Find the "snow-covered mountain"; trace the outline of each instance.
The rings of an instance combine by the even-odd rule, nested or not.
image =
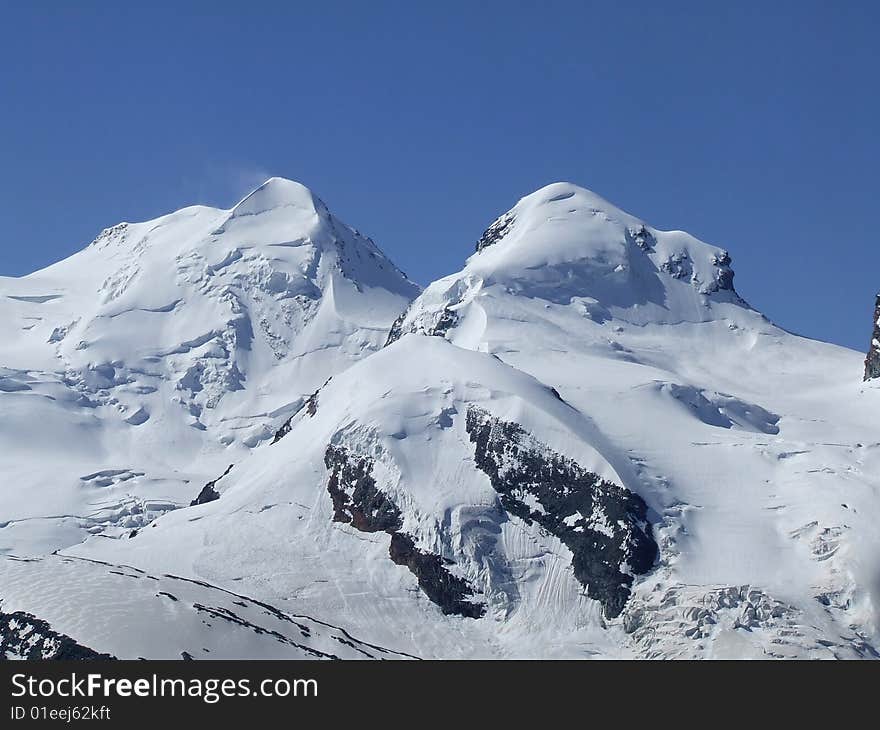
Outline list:
[[[197,644],[221,647],[223,636],[167,639],[164,618],[151,618],[158,600],[132,584],[130,572],[188,582],[177,610],[199,611],[231,594],[285,616],[314,616],[327,630],[310,646],[326,652],[340,630],[358,637],[353,643],[414,657],[877,657],[880,536],[872,520],[880,508],[880,446],[873,423],[880,394],[874,382],[861,383],[861,356],[856,352],[786,333],[743,302],[734,289],[729,254],[678,231],[659,231],[588,191],[563,182],[541,188],[491,224],[461,271],[418,291],[368,242],[326,214],[326,208],[295,183],[272,180],[230,212],[186,209],[217,221],[184,235],[169,233],[155,270],[179,270],[195,249],[213,267],[209,252],[235,268],[233,314],[204,319],[217,299],[208,283],[176,278],[176,290],[152,298],[147,284],[126,301],[139,318],[199,310],[198,322],[214,336],[175,358],[161,339],[199,341],[168,324],[107,329],[81,279],[104,258],[74,259],[22,280],[1,280],[15,307],[50,307],[59,292],[79,291],[79,319],[60,335],[39,372],[51,373],[56,359],[90,373],[90,350],[105,340],[118,348],[96,352],[126,377],[150,372],[153,400],[132,402],[123,383],[103,386],[86,397],[108,399],[92,409],[104,461],[78,483],[81,494],[122,495],[158,479],[157,462],[211,477],[199,504],[152,512],[84,540],[60,518],[42,519],[50,541],[14,520],[0,530],[7,551],[17,556],[0,562],[0,612],[17,617],[10,645],[20,646],[22,630],[51,631],[93,651],[117,656],[172,656]],[[68,428],[66,445],[28,440],[29,449],[0,464],[5,479],[44,459],[58,480],[78,479],[86,408],[76,400],[52,401],[41,416],[51,428]],[[305,325],[292,325],[277,356],[267,331],[285,321],[276,294],[265,294],[265,259],[292,287],[315,286],[315,311],[299,305]],[[16,358],[34,348],[1,348],[6,399],[56,395]],[[32,478],[31,512],[51,510],[61,487],[46,488],[45,472]],[[126,636],[99,616],[117,599],[116,613],[139,617],[143,635]],[[185,436],[178,455],[175,431],[157,426],[153,442],[118,434],[147,433],[151,423],[178,423]],[[2,427],[41,428],[27,402]],[[265,645],[240,638],[231,656],[264,656]],[[169,493],[198,497],[194,482],[165,484]],[[250,346],[239,348],[242,310],[251,324]],[[38,324],[47,340],[62,326],[46,316]],[[232,234],[237,255],[216,244]],[[103,597],[82,595],[92,579]]]
[[[368,239],[338,220],[314,194],[298,183],[273,177],[230,210],[193,206],[145,223],[122,223],[102,232],[88,247],[66,260],[20,279],[0,278],[0,472],[4,481],[0,496],[0,549],[49,552],[95,534],[113,536],[194,499],[204,483],[274,434],[275,421],[295,411],[309,394],[333,375],[384,344],[390,325],[418,290]]]

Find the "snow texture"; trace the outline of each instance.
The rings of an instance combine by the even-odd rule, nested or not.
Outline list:
[[[683,232],[658,230],[581,187],[556,182],[524,198],[490,225],[462,269],[419,290],[364,236],[339,221],[315,195],[298,183],[274,178],[229,210],[193,206],[149,222],[117,224],[69,259],[20,279],[0,278],[0,588],[0,638],[5,655],[53,657],[70,650],[120,657],[567,658],[877,658],[880,593],[880,440],[877,436],[876,340],[870,356],[788,333],[751,308],[734,290],[730,255]]]

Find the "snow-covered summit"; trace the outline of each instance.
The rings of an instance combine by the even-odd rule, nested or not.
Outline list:
[[[354,329],[382,331],[393,314],[419,291],[379,250],[373,242],[337,219],[317,196],[300,183],[273,177],[228,211],[197,205],[143,223],[122,223],[104,230],[89,246],[72,257],[23,278],[0,278],[0,305],[13,325],[7,334],[7,365],[52,366],[59,361],[76,368],[154,357],[167,358],[221,339],[229,367],[247,368],[267,366],[303,352],[298,340],[314,334],[308,326],[319,314],[323,328],[338,331],[326,317],[344,319],[352,336]]]
[[[22,278],[0,277],[0,336],[3,342],[0,408],[11,417],[0,427],[0,471],[11,468],[24,488],[34,489],[34,499],[24,504],[8,491],[0,492],[0,510],[10,518],[28,518],[51,502],[54,514],[83,514],[80,476],[106,471],[137,474],[118,490],[130,493],[137,484],[183,469],[193,469],[197,483],[212,475],[238,451],[252,448],[273,435],[278,413],[290,412],[325,380],[384,344],[391,324],[418,290],[370,240],[341,221],[305,185],[273,177],[229,210],[194,205],[146,222],[117,224],[103,231],[90,245],[69,258]],[[24,467],[15,452],[27,451],[45,435],[62,440],[76,466],[68,464],[63,475],[48,478],[40,465]],[[189,503],[195,494],[174,495],[165,488],[158,491],[164,504]],[[55,474],[56,464],[42,465]]]
[[[593,192],[569,183],[553,183],[523,198],[509,211],[496,219],[477,244],[477,252],[468,260],[465,271],[491,281],[518,282],[528,291],[528,281],[540,288],[555,285],[563,288],[556,298],[565,294],[584,295],[595,289],[600,300],[602,294],[613,297],[609,304],[623,303],[626,296],[636,305],[641,298],[651,302],[662,294],[652,278],[657,277],[665,284],[665,277],[690,283],[701,295],[732,290],[732,272],[729,268],[730,258],[725,250],[705,244],[682,231],[661,231],[616,207]]]
[[[307,213],[326,216],[329,212],[325,204],[310,189],[298,182],[279,177],[271,177],[242,199],[233,209],[233,216],[256,215],[269,210],[284,207],[298,208]]]
[[[662,231],[629,214],[590,191],[569,183],[550,184],[521,199],[513,208],[496,219],[482,235],[461,271],[432,283],[397,324],[392,338],[403,331],[428,332],[466,318],[473,302],[484,302],[490,297],[514,295],[559,306],[581,306],[590,317],[617,320],[633,324],[699,322],[730,316],[737,320],[749,308],[734,290],[730,256],[725,250],[704,243],[683,231]]]

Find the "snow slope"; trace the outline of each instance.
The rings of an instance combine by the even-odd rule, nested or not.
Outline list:
[[[84,658],[76,655],[54,655],[70,637],[50,629],[61,624],[76,637],[78,654],[88,656],[88,651],[120,658],[181,659],[237,659],[258,656],[267,659],[403,659],[407,656],[356,639],[343,629],[308,616],[299,615],[231,591],[175,575],[152,575],[138,568],[63,557],[24,558],[0,557],[0,573],[3,577],[3,610],[0,621],[6,624],[0,635],[7,658]],[[28,598],[36,593],[44,598],[32,606]],[[60,582],[66,588],[59,596],[56,589]],[[44,600],[53,593],[56,600]]]
[[[113,535],[194,499],[203,484],[271,435],[278,416],[291,413],[319,384],[384,343],[391,322],[418,291],[369,240],[338,220],[315,195],[298,183],[273,177],[229,211],[193,206],[145,223],[123,223],[106,230],[84,250],[48,268],[20,279],[0,278],[0,473],[4,483],[0,495],[0,549],[45,552],[79,541],[88,533]]]
[[[618,468],[629,474],[630,464],[609,462],[594,445],[602,441],[589,419],[565,405],[544,385],[488,356],[463,350],[441,340],[410,336],[355,365],[319,391],[314,417],[304,409],[295,417],[290,432],[276,444],[260,448],[232,472],[218,501],[167,515],[122,545],[93,540],[67,552],[103,560],[111,553],[128,564],[166,572],[172,564],[185,575],[197,575],[221,584],[233,578],[250,594],[271,597],[272,602],[289,598],[356,633],[365,629],[375,642],[422,656],[527,655],[548,651],[537,628],[548,620],[548,596],[566,626],[571,619],[596,630],[602,622],[602,605],[581,595],[584,589],[570,572],[570,552],[558,539],[500,509],[497,495],[486,474],[475,468],[474,449],[465,423],[468,407],[478,406],[507,421],[519,423],[551,447],[574,457],[583,467],[619,483]],[[330,448],[347,450],[351,462],[367,457],[376,486],[401,512],[399,532],[413,537],[421,551],[441,556],[450,572],[466,581],[475,602],[485,605],[486,619],[462,619],[458,610],[446,616],[420,591],[416,574],[388,557],[392,536],[382,529],[335,520],[333,499],[328,490],[328,455]],[[496,623],[507,624],[511,642],[495,635]],[[547,641],[561,644],[551,652],[564,656],[571,652],[555,635]],[[416,360],[419,368],[397,367]],[[522,635],[534,634],[526,644]]]
[[[628,457],[640,475],[634,487],[662,518],[657,528],[664,554],[654,582],[641,586],[646,604],[677,600],[666,595],[694,585],[701,604],[707,587],[753,586],[810,614],[819,609],[839,622],[844,633],[851,627],[875,637],[878,532],[872,523],[878,507],[876,412],[878,392],[860,383],[860,354],[792,335],[771,324],[736,295],[727,254],[679,232],[659,232],[576,186],[555,184],[529,195],[499,221],[512,221],[492,243],[471,257],[461,272],[431,284],[396,326],[395,331],[436,332],[460,346],[490,353],[558,390],[566,401],[592,417],[600,431]]]
[[[232,441],[222,455],[234,467],[213,486],[217,500],[165,513],[138,530],[68,542],[63,559],[90,560],[190,578],[339,626],[376,646],[424,657],[877,657],[880,535],[872,520],[880,511],[880,440],[873,422],[880,396],[876,382],[862,383],[862,356],[852,351],[792,335],[774,325],[737,296],[728,254],[681,232],[659,231],[584,189],[560,182],[530,194],[492,224],[461,271],[431,284],[395,320],[385,346],[326,378],[316,376],[295,398],[281,388],[265,394],[266,432],[278,433],[247,451]],[[96,628],[51,608],[64,597],[62,557],[33,570],[51,570],[55,589],[22,578],[28,568],[0,566],[13,608],[39,616],[42,604],[53,611],[52,629],[75,638],[95,636]],[[146,597],[125,607],[126,613],[148,614]],[[263,655],[256,643],[241,654]]]

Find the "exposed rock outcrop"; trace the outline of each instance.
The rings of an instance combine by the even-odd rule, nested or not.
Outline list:
[[[865,362],[864,381],[880,377],[880,294],[878,294],[876,300],[874,316],[874,325],[871,343]]]
[[[657,243],[656,238],[647,228],[644,224],[637,228],[627,228],[625,232],[627,239],[631,240],[638,248],[647,253],[653,252]]]
[[[288,434],[292,428],[293,419],[303,410],[312,418],[317,414],[318,404],[318,397],[321,390],[332,380],[332,376],[325,381],[323,385],[308,397],[300,408],[294,413],[279,427],[275,433],[271,443],[274,445]]]
[[[403,523],[401,511],[391,498],[377,487],[372,475],[373,460],[355,455],[344,447],[329,445],[325,453],[325,463],[330,473],[327,488],[334,505],[334,521],[346,523],[363,532],[385,532],[392,536],[388,554],[393,562],[407,567],[416,578],[421,589],[432,602],[438,605],[444,614],[454,614],[472,618],[481,618],[485,612],[485,605],[474,600],[475,592],[466,580],[452,573],[439,555],[417,548],[414,538],[401,530]]]
[[[529,435],[520,425],[495,418],[481,408],[470,406],[467,415],[467,430],[474,445],[476,464],[489,478],[493,487],[500,495],[501,507],[528,523],[535,522],[562,541],[572,551],[572,566],[576,577],[585,588],[589,597],[599,601],[608,617],[618,617],[629,597],[634,575],[646,573],[654,565],[658,551],[647,517],[647,506],[639,496],[584,469],[574,461],[555,452]]]
[[[385,344],[386,347],[399,339],[404,334],[403,325],[406,319],[409,309],[407,308],[396,318],[391,327],[387,338]]]
[[[499,241],[508,233],[515,221],[515,217],[510,211],[494,221],[481,236],[475,247],[475,251],[479,252]]]
[[[273,437],[272,444],[273,446],[275,444],[287,435],[291,431],[292,425],[293,416],[291,416],[277,429]]]
[[[199,494],[189,505],[194,506],[211,502],[220,498],[220,494],[215,488],[216,484],[230,472],[234,465],[230,464],[221,476],[205,484]]]
[[[409,327],[403,328],[409,310],[405,311],[394,323],[385,346],[389,345],[407,333],[414,332],[429,336],[445,337],[446,333],[458,324],[458,314],[448,306],[446,306],[417,323],[410,323]]]
[[[431,601],[438,605],[445,614],[457,614],[465,617],[480,618],[485,614],[485,605],[472,601],[473,592],[467,581],[453,574],[444,567],[442,559],[438,555],[417,549],[411,536],[401,532],[394,532],[392,536],[389,554],[393,562],[399,565],[405,565],[417,577],[419,585]]]
[[[78,643],[74,639],[53,630],[47,622],[27,613],[18,611],[9,613],[0,613],[0,659],[49,660],[90,660],[115,659],[112,655],[100,653]]]
[[[372,461],[366,458],[356,457],[343,448],[330,445],[325,453],[325,463],[330,471],[327,488],[334,505],[334,521],[350,524],[358,530],[364,532],[374,532],[383,531],[393,535],[402,528],[402,520],[400,511],[391,499],[377,488],[371,473],[372,469]]]

